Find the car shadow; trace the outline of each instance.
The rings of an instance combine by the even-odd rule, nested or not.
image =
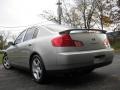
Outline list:
[[[73,86],[78,86],[78,85],[82,86],[83,85],[84,86],[89,83],[101,82],[105,79],[109,77],[106,75],[95,72],[93,72],[89,74],[82,74],[70,76],[66,77],[68,76],[53,76],[55,77],[51,76],[50,80],[51,82],[50,83],[51,85],[66,86],[72,87]]]
[[[97,72],[95,71],[88,74],[84,74],[82,73],[71,75],[66,75],[62,74],[60,75],[54,74],[56,75],[50,75],[48,78],[48,83],[44,84],[45,85],[51,85],[64,86],[62,87],[68,86],[72,87],[73,86],[84,85],[90,83],[101,82],[105,79],[110,77],[110,76],[103,73]],[[14,73],[17,73],[17,75],[22,75],[25,79],[26,77],[32,81],[32,75],[30,74],[31,73],[25,70],[13,68],[11,71]]]
[[[12,70],[8,71],[4,69],[3,68],[3,72],[7,72],[11,74],[10,76],[9,74],[9,78],[11,76],[17,77],[17,78],[19,81],[18,77],[19,78],[22,80],[26,80],[26,82],[30,82],[26,84],[31,85],[33,85],[39,87],[43,85],[46,86],[56,87],[61,88],[61,87],[68,88],[72,88],[80,86],[82,87],[83,86],[87,86],[97,83],[101,83],[105,80],[107,79],[107,80],[111,79],[111,76],[108,74],[106,74],[102,72],[95,70],[95,71],[88,74],[84,74],[82,73],[71,75],[62,75],[64,74],[59,75],[55,74],[56,75],[50,75],[48,78],[48,82],[43,84],[38,84],[33,81],[32,76],[30,73],[30,72],[27,71],[22,69],[14,68]],[[25,81],[20,81],[20,83],[23,82]]]

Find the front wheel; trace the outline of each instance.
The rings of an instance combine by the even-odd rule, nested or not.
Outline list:
[[[45,81],[46,77],[46,71],[43,63],[41,59],[38,55],[34,55],[32,58],[31,65],[31,72],[33,77],[35,81],[35,82],[39,83],[43,83]]]
[[[11,70],[11,65],[7,55],[4,55],[3,58],[2,63],[5,69],[9,70],[10,68]]]

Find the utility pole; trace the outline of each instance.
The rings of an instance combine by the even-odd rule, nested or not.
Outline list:
[[[61,0],[58,0],[57,4],[58,6],[57,10],[58,18],[58,23],[61,24],[61,20],[62,12],[62,6],[61,8],[62,2],[59,1]]]
[[[118,0],[117,3],[117,4],[120,9],[120,0]]]

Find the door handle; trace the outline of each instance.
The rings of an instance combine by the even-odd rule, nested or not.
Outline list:
[[[32,44],[28,44],[28,46],[32,46]]]

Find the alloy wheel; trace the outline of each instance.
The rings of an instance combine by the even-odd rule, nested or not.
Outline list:
[[[41,63],[37,57],[35,58],[34,59],[32,65],[32,72],[36,80],[39,80],[41,78],[42,74],[42,70]]]
[[[4,56],[3,59],[3,65],[6,69],[10,69],[11,67],[9,60],[7,56]]]

